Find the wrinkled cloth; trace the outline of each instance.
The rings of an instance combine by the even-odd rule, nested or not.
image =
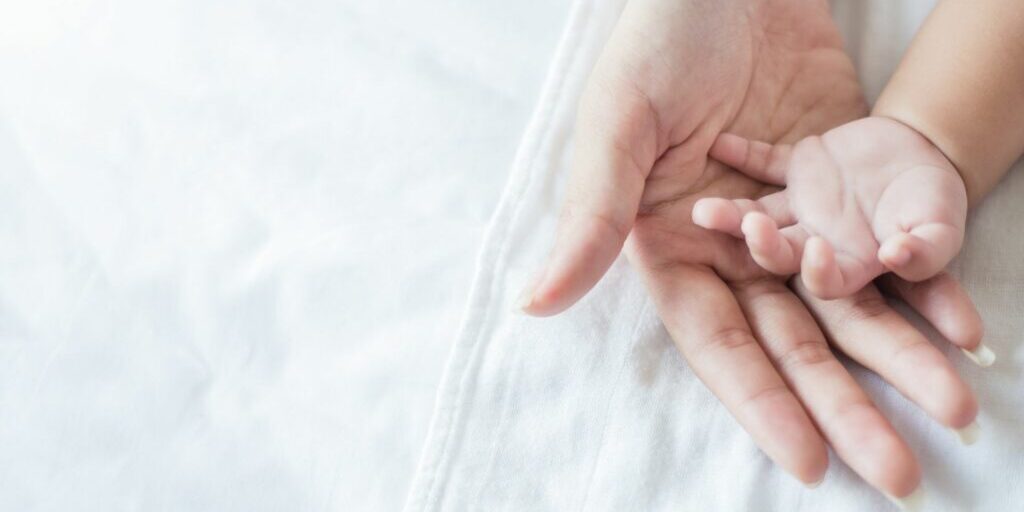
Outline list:
[[[438,383],[468,296],[477,251],[566,19],[569,2],[473,0],[396,1],[0,0],[0,512],[141,511],[293,512],[401,510],[427,432]]]
[[[584,80],[622,7],[622,0],[576,0],[570,17],[568,0],[299,1],[93,0],[0,2],[0,511],[196,511],[577,510],[811,511],[884,510],[887,504],[838,462],[818,490],[807,491],[772,465],[678,357],[633,272],[620,261],[589,298],[563,316],[539,321],[510,314],[512,298],[549,247],[567,170],[572,116]],[[1016,510],[1024,500],[1021,487],[1023,357],[1020,348],[1023,237],[1013,235],[1024,187],[1018,171],[972,217],[967,246],[954,268],[980,306],[1000,362],[983,371],[942,345],[980,396],[982,433],[980,444],[966,449],[876,377],[853,369],[922,459],[931,510]],[[845,1],[834,6],[870,98],[877,94],[931,2]]]
[[[545,511],[560,510],[652,510],[793,512],[887,510],[895,508],[833,456],[824,484],[811,491],[773,465],[688,367],[673,346],[637,276],[621,257],[589,296],[560,316],[542,319],[513,315],[514,296],[549,250],[567,175],[575,107],[586,77],[624,4],[623,0],[581,0],[576,3],[538,107],[526,133],[507,186],[483,244],[466,318],[448,361],[421,463],[405,511],[410,512],[485,510]],[[978,443],[968,448],[879,378],[852,363],[849,369],[919,456],[924,472],[927,511],[1000,511],[1024,508],[1024,351],[1019,344],[1024,321],[1024,242],[1017,220],[1024,212],[1024,174],[1017,168],[971,217],[966,246],[952,268],[976,301],[987,326],[986,341],[1001,357],[993,368],[979,369],[915,318],[978,394],[982,435]],[[931,4],[927,2],[850,2],[836,2],[835,10],[870,97],[876,97]]]

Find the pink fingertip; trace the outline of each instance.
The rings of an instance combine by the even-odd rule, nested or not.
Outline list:
[[[744,216],[741,222],[740,228],[742,233],[747,237],[749,237],[756,232],[755,227],[752,223],[757,220],[750,214]]]
[[[695,224],[706,229],[729,233],[733,233],[737,228],[741,220],[735,207],[732,201],[720,198],[703,198],[696,202],[691,213],[691,218]]]
[[[804,284],[811,293],[823,299],[831,298],[831,290],[833,286],[831,273],[834,262],[831,250],[827,243],[819,237],[811,237],[806,243],[803,257],[801,277]]]
[[[735,160],[736,155],[740,154],[744,148],[743,145],[746,141],[743,137],[728,133],[722,133],[716,139],[709,150],[709,156],[715,159],[726,161],[730,161]]]
[[[888,267],[900,267],[909,263],[912,257],[912,252],[905,246],[901,244],[896,244],[894,249],[888,249],[884,245],[880,250],[881,254],[879,259]]]
[[[758,212],[752,212],[744,216],[741,226],[741,229],[745,236],[754,244],[758,246],[763,252],[775,248],[772,243],[775,239],[767,234],[776,229],[777,229],[774,222],[768,216]]]
[[[761,212],[753,211],[748,213],[743,217],[742,222],[743,225],[748,227],[753,230],[758,229],[762,229],[766,227],[777,228],[776,223],[767,215]]]
[[[713,229],[713,216],[714,218],[713,205],[708,198],[704,198],[699,200],[695,203],[691,214],[692,220],[695,224],[706,229]]]

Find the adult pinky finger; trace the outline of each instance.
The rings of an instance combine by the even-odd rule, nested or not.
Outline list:
[[[975,420],[979,409],[974,394],[942,352],[929,342],[925,336],[885,302],[884,298],[874,286],[867,287],[852,296],[828,301],[815,298],[795,280],[795,289],[814,314],[834,345],[851,358],[880,376],[913,401],[940,423],[958,433],[967,442],[976,435]]]
[[[976,364],[983,367],[991,366],[996,361],[996,354],[982,341],[984,329],[981,317],[970,298],[953,276],[946,272],[942,272],[926,281],[910,282],[889,273],[878,280],[883,290],[902,299],[930,323],[948,340],[962,350],[966,357]]]

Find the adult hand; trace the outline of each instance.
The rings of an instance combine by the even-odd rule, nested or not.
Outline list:
[[[772,190],[706,157],[711,144],[722,131],[771,142],[791,142],[866,114],[853,66],[845,54],[825,1],[787,0],[631,0],[590,77],[576,123],[573,171],[553,253],[533,285],[525,291],[519,306],[530,315],[552,315],[567,308],[595,285],[628,240],[627,255],[648,286],[665,326],[693,370],[721,400],[769,457],[806,484],[821,481],[827,466],[826,440],[845,462],[873,486],[894,497],[908,497],[918,486],[921,472],[909,448],[831,352],[811,313],[817,316],[835,346],[886,379],[943,424],[958,429],[972,424],[977,408],[971,392],[941,353],[887,305],[873,286],[842,300],[824,302],[804,294],[810,312],[784,281],[765,272],[751,260],[745,246],[733,237],[699,228],[690,221],[693,203],[701,197],[758,198]],[[893,288],[946,336],[965,348],[979,346],[981,322],[966,296],[946,274],[921,283],[894,282]]]

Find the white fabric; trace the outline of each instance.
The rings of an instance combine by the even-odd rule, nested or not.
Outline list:
[[[883,502],[839,464],[818,491],[806,492],[768,462],[674,352],[631,271],[620,263],[587,300],[562,318],[535,320],[508,315],[509,299],[548,247],[564,175],[573,108],[585,75],[611,27],[623,0],[579,0],[539,103],[535,100],[566,17],[568,0],[462,0],[400,1],[0,0],[0,511],[299,511],[408,510],[874,510]],[[1023,356],[1016,344],[1021,325],[1022,238],[976,228],[1014,220],[1024,188],[1018,173],[976,214],[959,270],[983,310],[1000,361],[994,369],[976,370],[951,353],[982,399],[982,444],[966,450],[870,375],[859,374],[922,457],[934,510],[1007,510],[1020,503]],[[929,2],[848,1],[837,5],[869,94],[876,94]],[[537,107],[478,260],[476,256],[527,118]]]
[[[834,458],[825,481],[817,490],[808,490],[772,465],[676,353],[639,281],[621,258],[590,295],[563,315],[545,320],[510,314],[514,294],[524,283],[525,273],[540,264],[551,242],[561,189],[565,181],[574,108],[586,76],[621,9],[622,0],[582,0],[577,3],[537,111],[521,146],[509,183],[484,243],[467,317],[448,363],[424,454],[406,511],[541,510],[844,511],[885,510],[892,506]],[[955,269],[982,310],[989,331],[986,340],[1001,357],[995,368],[976,369],[947,344],[937,341],[980,396],[982,434],[980,442],[968,449],[878,378],[854,366],[854,374],[911,445],[923,464],[928,511],[1004,511],[1024,507],[1024,451],[1024,353],[1018,342],[1024,323],[1024,264],[1019,257],[1024,248],[1016,217],[1024,214],[1024,176],[1018,171],[972,216],[968,243]],[[929,4],[878,2],[837,5],[871,98],[877,94]]]
[[[202,0],[0,0],[0,512],[216,511],[220,512],[397,510],[401,508],[426,434],[440,376],[466,302],[478,248],[568,12],[567,0],[298,1]]]

